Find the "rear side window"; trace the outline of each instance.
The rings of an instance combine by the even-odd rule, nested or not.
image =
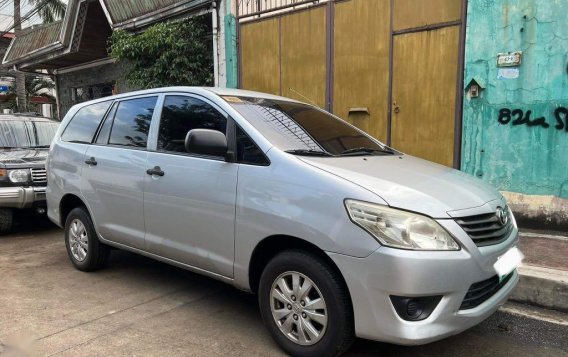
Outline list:
[[[83,107],[76,113],[64,131],[61,137],[62,140],[72,142],[91,143],[98,127],[108,109],[113,101],[106,101]]]
[[[148,134],[152,117],[156,103],[158,97],[146,97],[121,101],[118,105],[110,135],[109,144],[131,147],[146,148],[147,144]]]
[[[219,131],[226,134],[227,118],[209,104],[199,99],[185,96],[167,96],[164,102],[161,118],[158,140],[158,150],[172,152],[186,153],[184,144],[185,138],[188,132],[193,129],[209,129]]]

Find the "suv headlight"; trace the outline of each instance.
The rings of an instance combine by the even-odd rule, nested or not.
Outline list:
[[[461,248],[454,239],[436,222],[432,219],[421,215],[387,207],[382,205],[374,204],[349,199],[344,201],[348,212],[352,221],[371,234],[383,245],[395,248],[413,250],[458,250]]]
[[[10,180],[14,183],[24,183],[29,181],[29,170],[25,170],[19,169],[17,170],[10,170],[8,175]]]

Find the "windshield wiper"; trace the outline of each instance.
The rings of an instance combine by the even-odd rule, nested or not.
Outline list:
[[[296,149],[294,150],[286,150],[285,152],[296,155],[315,156],[334,156],[328,152],[315,150],[300,149]]]
[[[358,147],[354,148],[348,149],[342,152],[341,155],[348,155],[365,154],[380,153],[389,154],[391,155],[395,153],[390,148],[386,147],[380,149],[376,148]]]

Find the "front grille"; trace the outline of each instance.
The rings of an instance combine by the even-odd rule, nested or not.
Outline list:
[[[31,169],[31,175],[32,183],[35,184],[46,184],[47,182],[47,174],[46,169],[39,169],[33,168],[35,169]]]
[[[514,271],[505,276],[501,281],[497,275],[489,279],[479,282],[472,284],[469,289],[460,307],[460,310],[465,310],[474,308],[478,306],[487,300],[497,292],[510,280],[514,273]]]
[[[503,224],[496,213],[483,214],[473,216],[456,218],[455,220],[470,237],[477,246],[484,246],[497,244],[502,242],[507,239],[513,228],[511,212],[505,206],[504,211],[507,217],[505,224]]]

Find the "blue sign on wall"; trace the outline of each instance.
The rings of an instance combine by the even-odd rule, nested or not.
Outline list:
[[[0,92],[7,92],[9,91],[9,87],[7,86],[0,86]]]

